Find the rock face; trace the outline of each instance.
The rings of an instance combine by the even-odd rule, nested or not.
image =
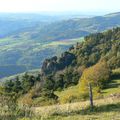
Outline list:
[[[43,63],[42,69],[41,69],[43,74],[48,74],[53,73],[59,70],[61,70],[70,65],[75,58],[75,55],[71,53],[67,52],[65,52],[60,56],[62,57],[58,58],[55,56],[50,59],[46,59]]]

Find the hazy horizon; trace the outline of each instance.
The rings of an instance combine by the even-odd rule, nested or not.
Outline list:
[[[106,14],[110,13],[119,12],[120,10],[120,6],[119,8],[120,1],[118,0],[96,0],[98,1],[94,0],[75,0],[42,0],[0,0],[0,13],[72,13],[77,13],[85,15],[89,14],[93,15],[98,14]]]
[[[6,15],[12,15],[10,14],[15,15],[20,15],[21,13],[21,15],[25,14],[28,15],[26,14],[31,15],[29,14],[33,15],[37,15],[50,16],[67,16],[65,15],[72,16],[78,16],[76,15],[81,16],[92,16],[90,17],[94,16],[92,17],[97,16],[103,16],[109,14],[115,13],[119,13],[120,11],[108,12],[87,12],[73,11],[67,11],[63,12],[65,11],[62,12],[58,11],[60,12],[54,11],[49,11],[51,12],[47,11],[45,11],[41,12],[43,11],[37,12],[33,11],[35,12],[0,12],[0,15],[3,15],[1,14]]]

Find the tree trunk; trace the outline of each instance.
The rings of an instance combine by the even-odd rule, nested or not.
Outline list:
[[[93,105],[94,107],[93,102],[93,96],[91,83],[89,83],[89,92],[90,104],[90,105],[93,110]]]

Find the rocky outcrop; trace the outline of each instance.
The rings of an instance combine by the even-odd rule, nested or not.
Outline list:
[[[50,59],[46,59],[43,63],[42,69],[41,69],[43,74],[48,74],[56,72],[59,70],[61,70],[70,65],[75,58],[75,55],[71,53],[67,52],[65,52],[61,55],[62,56],[58,58],[55,56]]]

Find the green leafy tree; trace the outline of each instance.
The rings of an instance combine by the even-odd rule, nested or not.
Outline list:
[[[6,81],[5,84],[5,91],[8,92],[8,93],[13,91],[14,84],[13,80],[8,80],[10,81]]]
[[[21,91],[22,90],[22,86],[20,81],[19,78],[20,77],[16,77],[16,79],[14,83],[13,90],[13,91],[17,93]]]

